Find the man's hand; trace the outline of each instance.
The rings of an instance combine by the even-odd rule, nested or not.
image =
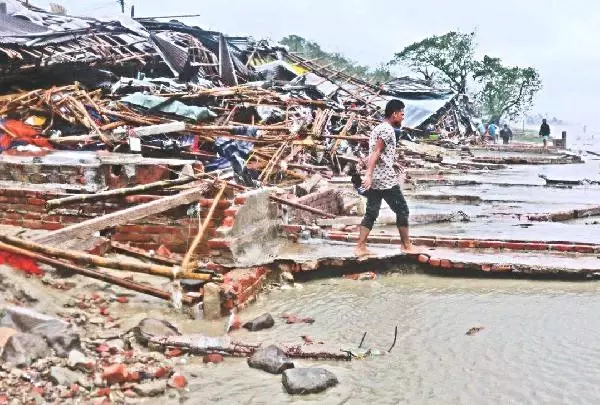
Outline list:
[[[364,178],[362,183],[362,187],[366,190],[368,190],[371,188],[372,182],[372,174],[366,174]]]

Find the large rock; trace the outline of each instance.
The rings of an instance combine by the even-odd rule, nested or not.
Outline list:
[[[244,324],[243,327],[250,331],[258,331],[270,328],[274,326],[274,320],[271,314],[267,313],[251,321]]]
[[[31,329],[30,333],[39,335],[46,339],[51,348],[56,352],[57,356],[66,358],[71,350],[80,349],[81,347],[80,335],[67,325],[61,322],[49,321],[40,324]]]
[[[49,356],[51,352],[49,347],[45,340],[41,336],[25,333],[19,333],[10,337],[7,342],[2,353],[2,360],[12,363],[18,366],[29,366],[37,359]]]
[[[260,369],[273,374],[279,374],[286,370],[294,367],[293,362],[287,357],[283,351],[276,346],[272,345],[265,348],[257,350],[248,360],[248,364],[250,367]]]
[[[181,334],[177,328],[169,322],[152,318],[145,318],[133,330],[137,340],[142,344],[146,344],[149,338],[153,337],[162,336],[168,337],[171,336],[180,336]]]
[[[6,310],[6,316],[2,319],[1,324],[3,326],[14,327],[22,332],[28,333],[37,326],[44,323],[53,322],[64,325],[65,327],[69,325],[58,318],[43,314],[24,307],[8,307]]]
[[[157,396],[162,394],[166,391],[167,387],[167,380],[157,380],[157,381],[141,384],[135,385],[133,389],[137,394],[144,397],[148,397]]]
[[[70,370],[66,368],[54,366],[50,370],[50,379],[54,384],[69,387],[73,384],[78,383],[83,380],[85,380],[85,376],[81,373],[75,372]]]
[[[338,384],[339,382],[336,376],[327,370],[320,368],[295,368],[283,371],[282,382],[286,390],[290,394],[295,394],[304,395],[321,392]]]

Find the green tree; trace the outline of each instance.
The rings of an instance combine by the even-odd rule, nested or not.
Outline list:
[[[527,112],[531,105],[534,97],[542,88],[542,84],[539,73],[532,67],[523,68],[503,65],[501,59],[485,56],[482,62],[478,62],[474,74],[474,79],[481,83],[482,89],[477,98],[481,106],[483,114],[491,121],[496,122],[505,117],[511,119]]]
[[[440,82],[448,86],[457,93],[467,94],[469,78],[473,75],[475,64],[474,57],[475,45],[475,33],[463,33],[454,31],[443,35],[430,37],[418,42],[411,44],[395,55],[394,59],[389,63],[403,65],[422,75],[425,80],[431,83]]]

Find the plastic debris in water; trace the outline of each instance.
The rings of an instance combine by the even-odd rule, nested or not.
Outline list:
[[[473,336],[477,334],[486,328],[482,326],[479,327],[473,327],[469,329],[466,333],[467,336]]]

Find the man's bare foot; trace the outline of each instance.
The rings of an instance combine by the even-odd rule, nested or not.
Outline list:
[[[355,249],[355,255],[358,257],[363,257],[374,256],[374,253],[371,251],[365,246],[357,246]]]
[[[402,252],[406,254],[413,255],[419,254],[421,252],[411,243],[407,243],[409,244],[403,244],[402,247]]]

